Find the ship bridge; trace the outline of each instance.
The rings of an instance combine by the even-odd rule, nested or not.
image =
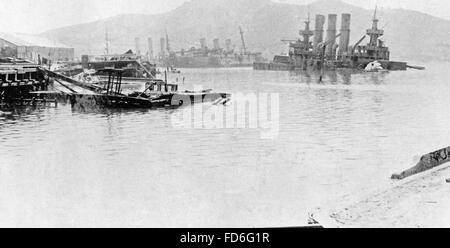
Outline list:
[[[374,16],[373,16],[371,29],[368,29],[366,33],[370,40],[368,44],[364,46],[355,46],[355,50],[352,57],[359,60],[367,60],[371,61],[376,60],[389,60],[390,55],[389,48],[385,46],[384,42],[379,38],[384,35],[384,30],[378,28],[379,21],[377,18],[377,8],[375,8]]]
[[[307,45],[310,45],[310,39],[314,34],[315,33],[311,30],[310,29],[310,21],[308,18],[308,21],[305,21],[305,29],[300,31],[299,32],[300,35],[303,36],[303,43]]]
[[[304,39],[298,39],[297,41],[293,42],[290,43],[290,55],[293,56],[301,56],[304,58],[308,58],[313,55],[313,45],[311,41],[310,42],[312,36],[314,36],[314,32],[310,29],[310,19],[308,15],[308,20],[304,22],[305,26],[304,30],[299,30],[299,34]]]
[[[384,30],[380,29],[378,29],[378,23],[379,21],[376,16],[377,10],[377,8],[376,7],[373,19],[372,28],[367,30],[367,34],[370,38],[369,46],[377,46],[379,38],[384,35]]]

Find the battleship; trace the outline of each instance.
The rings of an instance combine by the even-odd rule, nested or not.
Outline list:
[[[289,42],[289,51],[288,55],[278,55],[274,57],[273,61],[266,63],[255,62],[253,66],[255,70],[330,70],[344,68],[367,71],[384,71],[407,70],[407,68],[424,69],[423,67],[410,66],[405,62],[395,61],[390,60],[390,50],[380,38],[384,35],[384,30],[378,27],[377,9],[375,9],[371,28],[367,30],[365,35],[354,44],[350,46],[350,37],[351,15],[347,13],[342,14],[341,21],[341,29],[339,34],[337,34],[337,14],[328,14],[328,28],[326,32],[326,37],[324,40],[324,27],[326,20],[325,15],[316,15],[315,20],[315,30],[311,30],[310,25],[311,23],[309,15],[307,21],[305,21],[305,28],[299,32],[301,37],[295,40],[281,40],[284,42]],[[366,45],[360,45],[368,36],[369,40]],[[336,42],[339,37],[339,43]]]
[[[240,51],[237,51],[233,45],[231,39],[226,39],[225,44],[225,48],[222,48],[220,44],[220,40],[217,38],[213,40],[213,47],[211,48],[207,47],[207,42],[205,38],[200,38],[200,47],[192,47],[188,50],[183,49],[179,51],[171,51],[169,40],[167,34],[165,39],[161,37],[161,55],[160,62],[164,67],[173,68],[206,68],[229,67],[252,67],[254,63],[259,63],[267,61],[263,58],[262,53],[248,51],[244,37],[244,32],[240,27],[241,47]]]

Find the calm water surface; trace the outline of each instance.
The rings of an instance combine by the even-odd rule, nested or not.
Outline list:
[[[172,77],[186,78],[185,88],[189,89],[196,85],[232,93],[280,93],[280,131],[276,139],[261,139],[261,131],[253,129],[178,129],[173,127],[171,119],[179,110],[107,111],[82,111],[63,104],[53,108],[3,110],[0,114],[0,226],[41,226],[76,227],[80,226],[167,227],[255,227],[303,225],[307,218],[307,213],[318,209],[339,209],[389,185],[391,174],[412,166],[422,154],[449,146],[450,118],[446,111],[450,105],[449,64],[429,64],[427,71],[416,71],[363,74],[328,73],[322,83],[318,83],[318,76],[313,74],[286,72],[254,71],[250,69],[227,69],[183,70],[183,74]]]

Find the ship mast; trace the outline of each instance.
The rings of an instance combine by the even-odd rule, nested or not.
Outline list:
[[[244,37],[244,33],[241,27],[239,27],[240,31],[241,40],[242,44],[242,47],[244,54],[247,54],[246,46]]]
[[[169,54],[170,54],[171,50],[170,46],[169,39],[167,31],[167,29],[165,30],[166,36],[166,48]]]
[[[374,47],[378,46],[378,38],[384,35],[384,30],[378,29],[378,24],[379,20],[377,18],[377,6],[376,4],[373,19],[372,28],[367,30],[367,34],[370,38],[369,46]]]
[[[310,13],[308,9],[308,18],[306,22],[305,20],[305,29],[299,32],[302,37],[303,35],[303,41],[304,45],[308,50],[310,46],[310,39],[314,34],[315,33],[311,30],[310,29],[310,22],[311,24],[310,17]]]

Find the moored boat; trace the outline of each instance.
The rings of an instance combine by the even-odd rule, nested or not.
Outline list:
[[[150,80],[146,85],[146,89],[141,92],[136,92],[129,94],[122,93],[122,76],[123,70],[117,69],[105,69],[101,71],[108,74],[108,81],[103,88],[94,93],[85,94],[73,93],[71,100],[72,105],[95,106],[101,106],[115,108],[174,108],[183,106],[187,106],[191,104],[207,102],[213,102],[219,99],[226,99],[231,96],[226,93],[216,93],[211,90],[197,91],[190,91],[178,92],[178,84],[169,84],[165,81],[157,79]]]

